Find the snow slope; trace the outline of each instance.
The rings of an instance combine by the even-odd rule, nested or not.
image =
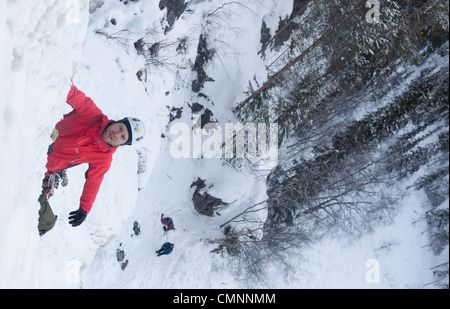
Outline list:
[[[217,52],[205,69],[216,82],[207,82],[202,90],[211,100],[202,101],[220,123],[234,121],[230,109],[243,98],[246,87],[255,74],[261,82],[266,76],[263,62],[258,56],[261,20],[265,20],[274,33],[280,16],[290,15],[293,1],[282,0],[247,1],[244,5],[229,1],[191,1],[187,11],[175,23],[171,31],[164,35],[166,10],[159,10],[157,0],[132,2],[126,5],[118,1],[107,1],[90,14],[88,1],[0,1],[0,67],[0,135],[0,167],[2,206],[0,210],[0,288],[248,288],[420,288],[434,280],[430,268],[440,263],[425,246],[428,242],[421,204],[425,197],[418,193],[404,201],[406,205],[394,224],[362,239],[359,243],[345,246],[336,240],[327,240],[290,258],[294,267],[287,273],[273,265],[270,285],[250,285],[236,275],[227,259],[209,252],[216,247],[206,241],[224,236],[219,226],[247,206],[265,198],[264,178],[254,173],[236,170],[217,159],[175,159],[170,151],[168,113],[170,107],[183,107],[183,117],[173,123],[193,124],[188,106],[198,100],[191,92],[191,83],[195,76],[192,70],[200,34],[207,30],[209,47]],[[47,146],[52,142],[49,137],[54,125],[71,108],[64,102],[72,79],[77,87],[93,99],[102,111],[112,119],[135,115],[145,121],[148,133],[142,144],[136,147],[123,147],[116,152],[112,167],[105,177],[93,208],[84,224],[74,229],[67,222],[69,212],[77,209],[87,167],[82,165],[68,170],[69,186],[58,189],[50,202],[58,218],[55,228],[41,239],[37,232],[38,197],[45,167]],[[162,39],[173,44],[166,51],[177,66],[151,67],[145,86],[135,74],[146,65],[144,57],[136,53],[132,43],[144,36],[154,42]],[[199,215],[193,207],[191,183],[199,177],[208,181],[209,193],[231,203],[212,218]],[[162,212],[174,219],[176,229],[164,235],[159,219]],[[379,262],[380,281],[374,283],[365,276],[375,267],[365,263],[374,259]],[[171,255],[157,257],[154,251],[167,241],[174,242],[175,248]],[[174,42],[186,37],[188,44],[185,53],[174,53]],[[124,250],[128,264],[123,271],[116,257],[117,249]],[[145,173],[138,175],[138,150],[144,156]],[[108,34],[118,34],[122,42],[94,32],[99,29]],[[133,235],[133,224],[139,222],[141,235]]]

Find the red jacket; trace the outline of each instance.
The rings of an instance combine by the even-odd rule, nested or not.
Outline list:
[[[112,160],[112,155],[117,149],[107,144],[102,138],[102,132],[108,124],[114,121],[107,118],[89,97],[87,97],[72,84],[72,86],[67,97],[67,102],[73,109],[73,111],[65,115],[63,119],[56,124],[55,128],[58,132],[58,136],[52,147],[52,151],[49,155],[46,167],[48,175],[52,173],[84,163],[88,163],[89,167],[85,174],[86,179],[82,195],[80,199],[80,206],[87,214],[91,210],[105,173],[109,170]]]

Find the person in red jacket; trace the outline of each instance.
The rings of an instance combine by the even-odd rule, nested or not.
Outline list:
[[[54,227],[56,219],[48,201],[61,181],[62,186],[67,185],[66,169],[86,162],[90,166],[84,175],[86,179],[80,201],[79,209],[69,214],[69,223],[74,227],[79,225],[83,222],[90,211],[94,202],[105,174],[110,168],[113,154],[119,146],[133,144],[144,138],[145,130],[142,121],[131,116],[118,121],[111,120],[98,108],[92,100],[74,86],[73,81],[67,97],[67,103],[74,109],[66,115],[56,125],[51,136],[53,143],[49,146],[45,177],[43,181],[43,190],[39,200],[41,207],[39,213],[39,221],[38,228],[41,236]]]

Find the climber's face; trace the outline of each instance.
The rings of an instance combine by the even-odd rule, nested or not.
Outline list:
[[[114,147],[117,147],[127,142],[129,136],[128,135],[128,131],[126,125],[120,122],[118,122],[108,126],[103,132],[103,140],[110,145]]]

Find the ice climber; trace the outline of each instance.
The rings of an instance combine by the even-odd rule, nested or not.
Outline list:
[[[157,253],[157,256],[164,255],[164,254],[167,255],[171,253],[175,245],[169,242],[165,242],[158,251],[154,251]]]
[[[38,229],[41,236],[53,228],[56,220],[48,200],[54,193],[60,182],[63,187],[68,184],[66,172],[67,169],[86,162],[89,166],[85,174],[85,182],[78,209],[69,213],[69,223],[75,227],[82,224],[92,207],[105,174],[110,168],[113,154],[119,146],[134,144],[144,137],[145,129],[142,121],[133,117],[127,117],[118,121],[111,120],[98,108],[92,100],[74,86],[73,81],[66,100],[73,110],[67,114],[56,125],[51,136],[53,143],[48,147],[46,170],[42,185],[43,189],[38,200],[40,204]]]
[[[163,228],[165,232],[176,229],[175,228],[174,225],[172,218],[168,217],[164,217],[164,214],[161,214],[161,223],[163,224]]]

